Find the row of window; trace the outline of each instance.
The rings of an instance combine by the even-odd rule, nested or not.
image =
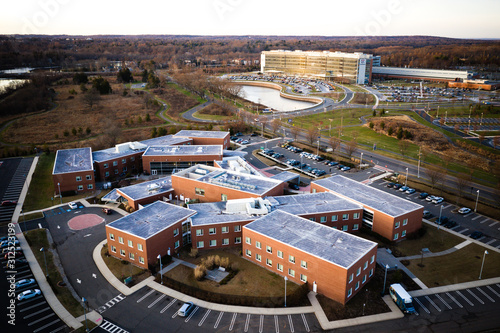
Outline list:
[[[399,237],[399,233],[395,233],[394,236],[393,240],[397,240]],[[401,233],[401,237],[405,237],[406,235],[406,230],[403,230]]]
[[[92,176],[90,175],[86,175],[86,180],[92,180]],[[76,176],[76,181],[82,181],[82,177],[80,176]]]
[[[360,275],[362,270],[361,267],[358,267],[356,271],[356,277]],[[354,273],[351,273],[348,281],[350,283],[353,281],[354,277]],[[370,259],[370,264],[373,264],[375,260],[375,255],[372,255]],[[366,270],[368,267],[368,260],[364,262],[363,269],[364,270]],[[373,274],[373,268],[372,270],[371,268],[369,277],[370,276]],[[365,280],[366,276],[365,274],[364,280]],[[364,283],[364,281],[362,282]]]
[[[93,184],[87,184],[87,189],[91,190],[92,188],[93,190]],[[84,186],[82,185],[78,185],[78,187],[77,187],[79,191],[83,190],[84,188]]]
[[[209,240],[209,246],[212,247],[217,246],[217,240]],[[202,248],[206,245],[204,245],[204,241],[197,241],[196,246],[197,244],[197,248]],[[229,245],[229,238],[225,238],[223,239],[222,240],[222,245]],[[241,242],[241,237],[235,237],[234,242],[236,244],[240,244]]]
[[[217,228],[215,227],[210,227],[208,231],[210,236],[211,235],[217,234]],[[196,236],[203,236],[204,234],[204,229],[196,229]],[[229,228],[228,226],[225,226],[221,227],[221,233],[229,233]],[[234,226],[234,232],[241,232],[241,225],[236,225],[238,226]]]
[[[395,222],[395,229],[396,229],[400,227],[400,222],[398,221],[399,222]],[[408,219],[404,219],[403,222],[403,226],[406,226],[408,222]]]
[[[338,215],[332,215],[331,218],[331,222],[335,222],[338,221]],[[327,216],[321,216],[320,218],[320,222],[323,223],[327,222]],[[349,214],[347,213],[343,214],[342,215],[342,220],[348,220],[349,218]],[[353,213],[353,219],[359,219],[360,217],[360,213]],[[313,218],[308,218],[312,221],[316,221],[316,218],[312,217]]]
[[[135,254],[131,252],[129,252],[129,259],[131,260],[135,260]],[[144,257],[140,256],[138,256],[138,260],[140,264],[144,264]],[[111,252],[116,253],[117,251],[116,247],[112,245],[111,244],[110,250],[111,248]],[[121,249],[120,250],[120,255],[124,257],[126,256],[126,254],[125,250]]]
[[[137,248],[139,251],[143,251],[143,244],[139,243],[137,243]],[[127,243],[129,247],[134,248],[133,241],[131,240],[127,240]],[[124,244],[124,241],[123,237],[119,236],[118,237],[118,241],[120,244]],[[178,239],[174,244],[174,248],[178,248],[180,246],[180,242]],[[109,239],[114,241],[115,239],[115,237],[113,233],[109,233]],[[177,227],[174,231],[174,236],[176,236],[179,234],[179,230]]]
[[[352,295],[352,287],[348,289],[347,297],[353,296]],[[357,281],[355,285],[355,290],[358,290],[360,286],[360,282],[361,281]],[[366,273],[363,277],[362,281],[361,283],[364,284],[367,280],[367,276]],[[369,273],[369,277],[371,277],[373,274],[373,268],[372,268]]]
[[[266,258],[266,265],[270,267],[273,267],[273,262],[271,258]],[[278,271],[283,272],[283,266],[281,263],[277,263],[276,267]],[[300,274],[300,280],[303,282],[307,282],[307,276],[303,274]],[[295,270],[294,270],[290,268],[288,270],[288,275],[295,277]],[[258,262],[262,262],[262,258],[260,254],[256,253],[255,257]],[[252,253],[250,249],[246,249],[246,254],[248,257],[252,257]],[[301,261],[301,267],[308,269],[307,268],[307,262],[303,261]],[[293,258],[293,263],[295,263],[295,258],[292,256],[289,257]],[[278,251],[278,253],[280,252],[282,251]],[[290,262],[292,262],[291,260],[290,258]]]
[[[106,171],[105,173],[105,177],[109,177],[110,175],[109,171]],[[116,176],[119,172],[119,170],[118,169],[114,169],[114,173]],[[123,167],[122,170],[123,172],[127,172],[127,167]],[[135,169],[135,165],[132,165],[131,169]]]
[[[278,250],[276,252],[278,258],[283,259],[284,259],[284,256],[282,251]],[[289,259],[288,257],[289,262],[295,264],[296,260],[295,256],[289,255]],[[273,248],[267,244],[266,248],[266,252],[272,254],[273,252]],[[305,269],[307,269],[308,265],[306,261],[302,260],[301,261],[301,267]],[[256,248],[261,249],[262,249],[262,245],[261,242],[257,241],[255,243]],[[250,245],[251,245],[251,239],[250,237],[246,237],[245,242]],[[249,256],[251,256],[251,250],[247,249],[247,256],[249,251],[250,254]]]
[[[113,166],[117,166],[118,165],[118,161],[113,161],[112,164]],[[126,158],[123,158],[122,160],[122,164],[126,164],[127,162]],[[104,168],[108,168],[109,166],[109,164],[107,163],[105,163],[103,164]],[[132,162],[135,161],[135,157],[130,157],[130,161]]]

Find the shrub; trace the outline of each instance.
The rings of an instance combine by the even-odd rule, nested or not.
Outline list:
[[[208,270],[209,270],[213,269],[215,264],[215,260],[214,256],[209,256],[204,259],[206,260],[202,260],[202,265]]]
[[[202,265],[197,265],[194,271],[194,276],[196,280],[201,281],[204,277],[206,274],[207,269]]]
[[[220,268],[221,264],[221,259],[219,255],[216,255],[214,258],[214,262],[215,266],[219,266]]]
[[[192,248],[189,254],[190,257],[195,258],[198,256],[198,251],[199,253],[198,249]]]
[[[373,129],[374,125],[373,121],[372,123],[371,121],[369,124],[370,129]]]

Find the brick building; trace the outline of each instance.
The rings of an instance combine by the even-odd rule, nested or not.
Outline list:
[[[194,145],[222,145],[223,149],[227,149],[230,145],[230,133],[221,131],[210,131],[188,130],[182,130],[175,134],[175,138],[188,138],[192,140]]]
[[[95,187],[95,183],[91,147],[85,148],[58,150],[56,154],[52,175],[55,191],[57,195],[66,192],[72,192],[76,193],[94,191]]]
[[[364,239],[279,210],[277,210],[244,226],[242,237],[242,249],[243,257],[261,266],[298,284],[307,283],[310,290],[320,293],[342,304],[350,300],[372,278],[376,264],[377,244]]]
[[[371,229],[375,232],[390,240],[398,240],[405,239],[407,235],[416,231],[422,227],[423,206],[350,179],[340,175],[336,175],[331,177],[318,180],[311,183],[311,192],[329,192],[363,206],[362,220],[364,226]]]

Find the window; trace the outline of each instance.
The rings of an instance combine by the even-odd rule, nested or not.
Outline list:
[[[247,249],[246,250],[246,255],[250,257],[251,257],[251,250]]]
[[[135,162],[135,157],[134,156],[129,159],[133,162],[134,160]]]
[[[127,171],[127,167],[125,167],[127,166],[123,167],[123,172],[126,172]]]
[[[351,287],[348,291],[347,297],[350,297],[352,294],[352,289]]]
[[[114,253],[116,253],[116,247],[115,246],[111,246],[111,251]]]
[[[359,230],[359,224],[354,224],[353,226],[353,230]]]
[[[222,227],[222,233],[228,233],[229,231],[229,227],[225,226],[227,227]]]
[[[311,218],[309,218],[309,220],[314,222],[315,221],[317,220],[313,217]]]
[[[295,263],[295,257],[291,255],[289,255],[289,262],[294,263]]]
[[[399,228],[400,224],[400,222],[396,222],[395,225],[395,229]]]
[[[364,284],[365,283],[367,279],[367,275],[366,274],[363,276],[362,283]]]
[[[83,185],[78,185],[78,190],[83,190]]]
[[[217,241],[215,240],[210,240],[209,244],[211,247],[216,246],[217,246]]]
[[[211,235],[216,234],[216,228],[209,228],[209,234]]]
[[[203,229],[196,229],[196,236],[203,236]]]
[[[338,215],[332,215],[331,220],[333,222],[338,221]]]
[[[228,200],[228,196],[225,194],[221,194],[221,201],[227,201]]]
[[[266,246],[266,250],[267,252],[272,254],[272,247],[270,246]]]
[[[301,260],[301,267],[307,269],[307,262],[303,260]]]
[[[368,261],[365,261],[363,268],[363,270],[367,269],[368,265]]]
[[[114,174],[118,174],[119,173],[118,169],[115,169],[114,172]]]
[[[108,163],[104,163],[104,168],[108,168]]]
[[[204,196],[205,195],[205,191],[204,189],[196,188],[195,189],[195,194]]]
[[[356,276],[359,276],[361,272],[361,267],[358,267],[357,271],[356,269]]]
[[[295,271],[292,269],[288,269],[288,274],[293,277],[295,277]]]
[[[137,247],[139,251],[143,251],[143,245],[141,244],[137,244]]]
[[[352,274],[349,276],[349,283],[353,281],[354,274],[350,273]]]
[[[87,187],[87,189],[93,189],[93,184],[88,184]]]
[[[375,258],[375,255],[372,255],[370,260],[370,264],[374,262]]]
[[[86,175],[86,180],[91,180],[92,178],[92,176],[90,175]]]
[[[353,215],[353,219],[359,219],[360,215],[360,213],[354,213]]]
[[[281,272],[283,272],[283,265],[278,263],[277,266],[277,270]]]
[[[122,159],[122,164],[125,164],[126,163],[126,159],[124,159],[126,158]]]
[[[105,173],[105,177],[109,177],[109,173],[107,170]]]
[[[115,240],[114,234],[113,233],[109,233],[109,236],[110,240]]]
[[[125,250],[121,249],[120,251],[120,255],[123,256],[125,256]]]
[[[261,255],[260,254],[256,254],[256,260],[260,262],[261,262]]]
[[[134,253],[129,253],[129,259],[131,260],[135,260],[135,256]]]
[[[118,240],[121,245],[122,243],[123,245],[124,241],[122,237],[119,237]]]
[[[113,166],[117,166],[118,162],[117,161],[113,161]]]
[[[255,244],[256,248],[261,249],[261,243],[258,241],[256,241]]]
[[[355,286],[355,290],[357,290],[359,287],[360,286],[360,282],[358,282],[360,281],[356,282]]]
[[[374,268],[370,269],[369,276],[371,277],[373,274],[373,269]]]
[[[272,260],[268,258],[266,260],[266,264],[271,267],[272,267]]]
[[[204,241],[198,241],[197,244],[197,248],[203,248],[204,246]]]
[[[282,259],[283,259],[283,252],[279,250],[277,252],[277,256]]]
[[[82,181],[82,177],[80,176],[76,176],[76,181]]]
[[[321,223],[325,223],[327,219],[327,217],[326,216],[322,216],[321,218],[320,216],[320,221]]]
[[[235,244],[240,244],[241,242],[241,237],[235,237]]]
[[[179,229],[177,228],[173,230],[173,233],[174,237],[178,235],[179,233]]]
[[[397,240],[399,236],[399,235],[397,232],[395,235],[394,233],[394,237],[393,240]]]
[[[139,262],[140,264],[144,264],[144,258],[140,256],[139,257]]]
[[[342,231],[348,231],[348,225],[343,225],[342,227]]]
[[[403,222],[403,226],[406,226],[408,222],[408,219],[404,219]]]
[[[349,214],[343,214],[342,217],[343,220],[348,220],[349,218]]]
[[[316,193],[316,189],[314,189],[316,188],[312,189],[312,193]]]
[[[226,238],[222,240],[222,245],[228,245],[229,243],[229,238]]]
[[[241,225],[238,225],[234,227],[234,232],[241,232]]]
[[[302,274],[300,274],[300,280],[303,282],[307,282],[307,276],[306,276]]]
[[[401,234],[401,237],[405,237],[406,235],[406,230],[403,230]]]
[[[129,247],[133,247],[133,242],[130,240],[128,240],[128,245]]]
[[[180,246],[180,242],[178,239],[176,242],[175,240],[174,247],[174,248],[178,248]]]

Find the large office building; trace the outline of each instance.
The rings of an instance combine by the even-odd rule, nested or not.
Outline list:
[[[455,82],[472,79],[477,76],[475,73],[468,71],[446,70],[434,69],[410,68],[391,67],[381,66],[373,66],[372,71],[374,78],[395,79],[406,79],[421,80],[441,82]]]
[[[281,73],[291,75],[307,76],[329,80],[337,80],[348,83],[367,84],[371,82],[373,59],[373,55],[356,52],[352,53],[321,51],[305,51],[273,50],[271,51],[263,51],[261,55],[261,71],[264,73]]]

